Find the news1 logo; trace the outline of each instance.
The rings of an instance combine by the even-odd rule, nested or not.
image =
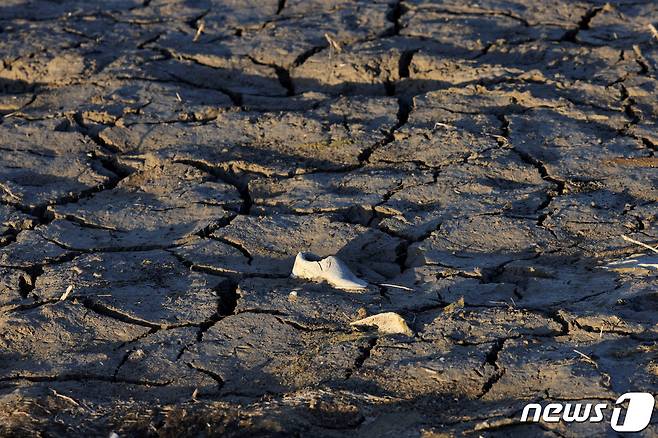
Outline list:
[[[547,423],[553,423],[561,421],[568,423],[575,422],[579,423],[586,422],[597,423],[604,420],[604,412],[609,406],[605,403],[550,403],[544,407],[536,403],[530,403],[524,407],[522,414],[521,421],[526,422],[530,421],[535,422],[543,421]],[[648,393],[630,392],[622,395],[617,399],[613,408],[611,418],[611,428],[617,432],[638,432],[643,430],[650,424],[655,401],[653,395]],[[625,415],[622,420],[621,414],[624,409],[619,405],[628,402]]]

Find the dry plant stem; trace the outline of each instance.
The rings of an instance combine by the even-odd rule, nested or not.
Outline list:
[[[658,249],[654,247],[644,243],[622,235],[621,238],[629,242],[634,243],[650,250],[656,253],[658,253]]]

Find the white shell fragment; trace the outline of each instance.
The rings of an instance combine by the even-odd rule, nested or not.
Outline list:
[[[654,255],[644,255],[642,256],[631,257],[623,260],[612,262],[606,265],[605,269],[623,272],[636,272],[640,273],[645,272],[658,272],[658,256]]]
[[[376,326],[380,333],[389,334],[404,334],[411,337],[413,333],[403,318],[395,312],[387,312],[360,319],[349,324],[352,326]]]
[[[324,258],[319,258],[311,253],[301,252],[297,254],[292,271],[292,277],[300,278],[317,281],[326,281],[333,286],[339,289],[350,290],[359,290],[366,289],[369,284],[365,281],[360,279],[354,274],[351,271],[344,262],[335,256],[331,256]]]

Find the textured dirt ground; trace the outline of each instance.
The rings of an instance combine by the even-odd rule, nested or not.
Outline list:
[[[651,1],[590,2],[513,0],[378,1],[266,0],[4,0],[0,6],[0,427],[1,435],[88,436],[198,435],[405,436],[589,436],[610,433],[608,424],[520,424],[520,411],[528,401],[613,401],[625,391],[658,392],[658,296],[655,270],[604,270],[603,265],[646,250],[621,239],[656,242],[658,115],[658,4]],[[288,278],[295,253],[337,254],[369,282],[405,285],[414,291],[374,286],[359,294]],[[415,335],[386,336],[350,327],[350,321],[389,310],[402,314]],[[658,434],[658,418],[643,434]]]

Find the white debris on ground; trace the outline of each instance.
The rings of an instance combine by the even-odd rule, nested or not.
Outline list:
[[[605,266],[606,269],[621,272],[637,272],[639,271],[658,272],[658,256],[650,255],[641,255],[632,257],[619,261],[612,262]]]
[[[619,272],[640,273],[645,273],[658,272],[658,255],[642,255],[638,254],[619,261],[611,262],[603,268]],[[652,246],[630,238],[626,236],[622,236],[623,239],[630,242],[646,248],[658,254],[658,249]]]
[[[346,290],[362,290],[368,288],[368,283],[358,278],[343,261],[333,255],[325,258],[321,258],[311,253],[305,252],[299,252],[296,257],[292,271],[292,277],[318,281],[326,281],[336,288]]]

